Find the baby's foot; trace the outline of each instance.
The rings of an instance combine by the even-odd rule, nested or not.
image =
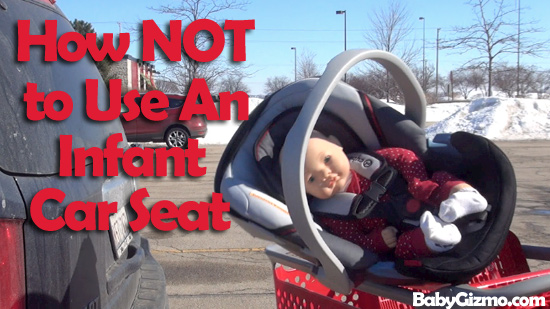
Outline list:
[[[461,241],[461,234],[457,227],[453,224],[444,222],[438,218],[433,216],[431,212],[427,211],[420,217],[420,227],[424,235],[427,247],[433,252],[444,252],[451,249]]]
[[[467,215],[480,212],[486,209],[488,204],[485,198],[475,189],[471,187],[463,188],[449,196],[449,198],[441,202],[438,215],[444,222],[453,222],[458,219]]]

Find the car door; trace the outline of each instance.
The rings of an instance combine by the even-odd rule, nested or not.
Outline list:
[[[148,119],[141,112],[140,115],[134,120],[135,124],[135,129],[136,135],[140,141],[162,141],[164,134],[164,128],[166,120],[157,121]],[[170,108],[154,108],[150,110],[155,113],[159,113],[165,111]],[[150,100],[150,104],[157,104],[160,100],[153,96]],[[143,103],[143,97],[140,97],[138,101],[136,98],[136,101],[139,105],[141,110]]]
[[[124,114],[128,112],[129,110],[128,106],[124,103],[123,99],[121,99],[121,109],[120,120],[123,127],[123,129],[129,141],[135,141],[136,139],[136,123],[135,119],[133,120],[128,121],[124,118]],[[140,97],[137,97],[135,100],[139,107]]]
[[[5,308],[129,308],[135,307],[164,308],[166,304],[165,278],[162,269],[149,252],[147,241],[137,233],[123,233],[122,238],[112,234],[125,230],[113,228],[124,211],[128,209],[128,197],[136,188],[134,180],[120,171],[118,176],[91,177],[92,161],[85,162],[86,176],[60,176],[60,166],[68,166],[71,171],[77,162],[61,161],[61,136],[71,136],[71,145],[66,145],[69,152],[77,148],[104,148],[107,137],[124,132],[119,120],[105,122],[93,121],[86,116],[84,85],[86,79],[102,79],[90,57],[75,62],[61,61],[50,62],[44,61],[44,47],[30,47],[30,61],[17,62],[17,20],[31,20],[29,35],[43,35],[45,20],[57,20],[57,35],[73,31],[70,23],[56,5],[48,1],[20,0],[1,0],[5,4],[0,11],[0,49],[3,54],[0,66],[0,165],[0,190],[5,209],[0,211],[0,223],[4,228],[5,222],[15,222],[14,233],[0,233],[7,238],[0,240],[3,244],[12,243],[18,250],[3,251],[0,263],[0,274],[4,274],[6,262],[15,263],[16,278],[0,276],[0,307]],[[49,220],[67,217],[66,208],[73,203],[99,203],[104,201],[117,203],[117,213],[108,218],[111,223],[108,230],[73,230],[65,226],[55,231],[47,231],[36,222],[37,215]],[[73,99],[73,109],[68,118],[62,121],[44,120],[32,121],[26,116],[27,107],[22,99],[28,83],[35,83],[38,91],[48,95],[54,91],[63,91]],[[2,291],[14,285],[24,294],[11,304],[4,303]],[[107,111],[109,99],[107,89],[100,83],[98,94],[99,109]],[[90,219],[82,211],[71,215],[78,220]],[[128,144],[124,138],[119,147],[127,150]],[[62,192],[57,197],[43,190]],[[39,205],[38,212],[31,212],[32,205]],[[14,234],[18,237],[16,241],[11,240]],[[127,221],[133,218],[129,211]],[[43,201],[36,201],[41,194]]]

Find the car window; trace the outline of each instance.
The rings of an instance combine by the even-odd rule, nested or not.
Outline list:
[[[153,97],[150,100],[150,104],[155,104],[160,102],[161,101],[157,98]],[[159,112],[164,110],[167,108],[152,108],[154,109],[150,109],[154,112]],[[140,104],[141,102],[141,97],[140,99]]]
[[[124,96],[122,96],[121,99],[121,114],[124,113],[128,112],[129,110],[128,106],[124,103]],[[141,106],[141,97],[136,97],[135,99],[134,97],[134,102],[139,106]]]
[[[211,95],[212,100],[214,103],[218,103],[220,100],[218,95]],[[203,104],[202,99],[202,98],[203,97],[199,96],[196,103],[199,104]]]
[[[168,98],[169,102],[169,108],[176,108],[181,107],[184,103],[184,99],[174,98]]]
[[[102,79],[94,63],[90,61],[67,62],[63,61],[44,62],[43,50],[36,48],[30,50],[30,62],[16,62],[17,43],[17,32],[13,30],[12,23],[0,23],[0,32],[4,36],[0,41],[0,49],[5,60],[0,66],[0,135],[0,167],[3,171],[18,174],[56,174],[60,169],[60,135],[72,135],[72,149],[97,147],[104,148],[107,137],[115,133],[124,132],[119,119],[106,122],[89,120],[86,111],[85,79]],[[73,109],[68,118],[61,121],[46,120],[30,121],[27,116],[27,103],[23,100],[27,87],[27,83],[37,83],[37,91],[49,95],[52,89],[65,92],[71,97]],[[99,82],[98,101],[98,109],[103,110],[109,109],[109,96],[106,87]],[[73,31],[68,23],[59,23],[58,33]],[[126,146],[121,142],[120,147]],[[64,106],[56,103],[55,106]]]

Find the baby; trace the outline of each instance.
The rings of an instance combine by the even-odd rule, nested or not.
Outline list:
[[[421,227],[403,232],[397,237],[399,231],[387,223],[387,218],[370,216],[360,219],[354,218],[347,220],[324,217],[317,218],[321,224],[327,227],[336,235],[377,253],[387,252],[394,248],[396,257],[407,259],[420,258],[449,250],[462,240],[460,232],[453,222],[461,217],[486,210],[487,201],[470,185],[443,171],[435,172],[430,179],[422,162],[413,152],[402,148],[386,148],[375,152],[386,159],[388,164],[399,172],[407,182],[407,189],[411,196],[410,200],[403,205],[410,212],[418,211],[421,202],[432,205],[439,215],[435,217],[429,210],[419,214]],[[350,160],[336,141],[330,139],[315,131],[308,144],[305,162],[304,180],[307,193],[319,199],[328,199],[341,192],[349,192],[359,194],[369,189],[371,182],[353,170],[350,165]],[[385,202],[392,198],[387,192],[380,200]]]

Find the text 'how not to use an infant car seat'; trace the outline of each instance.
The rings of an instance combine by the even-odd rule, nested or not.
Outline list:
[[[463,132],[438,136],[428,143],[423,131],[426,101],[420,87],[409,68],[400,60],[388,52],[368,50],[349,50],[332,59],[321,78],[307,79],[292,84],[271,95],[253,111],[248,121],[243,123],[227,147],[218,167],[215,180],[215,191],[223,193],[225,201],[230,202],[233,219],[252,235],[273,241],[312,265],[309,270],[326,286],[338,292],[348,293],[358,278],[401,284],[421,280],[454,283],[466,282],[490,263],[497,255],[505,240],[514,213],[516,188],[514,172],[506,156],[490,141],[482,137]],[[305,192],[303,174],[306,144],[313,129],[336,136],[347,153],[367,149],[374,150],[384,147],[399,147],[411,150],[421,157],[429,170],[446,170],[470,183],[484,195],[490,204],[490,210],[477,228],[464,231],[462,242],[450,251],[410,263],[398,260],[391,264],[394,271],[378,271],[378,256],[323,230],[313,219],[310,202]],[[340,80],[349,69],[359,62],[367,59],[374,60],[386,68],[402,90],[406,107],[405,116],[377,99],[361,92]],[[281,264],[285,264],[285,253],[280,253]],[[284,164],[280,165],[279,156],[284,156]]]

